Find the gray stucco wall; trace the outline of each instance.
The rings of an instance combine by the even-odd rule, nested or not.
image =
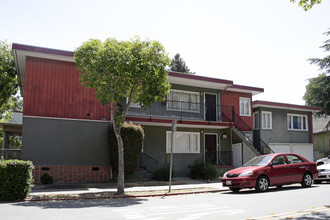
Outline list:
[[[309,116],[306,112],[287,110],[282,109],[262,108],[257,108],[253,110],[254,112],[259,111],[260,122],[261,124],[261,115],[262,111],[267,111],[272,112],[272,130],[262,129],[260,123],[260,130],[256,130],[255,132],[260,132],[260,136],[262,140],[268,144],[271,143],[309,143],[309,131],[296,131],[288,130],[287,119],[287,114],[296,114]]]
[[[171,131],[171,127],[146,126],[144,126],[145,136],[143,151],[150,156],[156,159],[161,164],[165,164],[170,162],[170,154],[166,154],[166,131]],[[188,166],[194,163],[198,159],[203,158],[205,149],[204,144],[204,134],[217,134],[219,135],[222,131],[219,129],[203,129],[204,133],[201,133],[201,129],[197,128],[182,128],[178,127],[177,131],[195,132],[199,132],[200,134],[200,153],[173,153],[173,168],[176,176],[186,176],[189,174],[189,170]],[[229,143],[229,147],[227,142],[219,143],[225,149],[230,148],[230,141]]]
[[[110,164],[109,157],[109,153],[108,140],[107,136],[109,124],[108,122],[85,121],[72,120],[52,119],[41,118],[23,117],[23,135],[22,160],[31,160],[36,165],[85,165],[106,166]]]

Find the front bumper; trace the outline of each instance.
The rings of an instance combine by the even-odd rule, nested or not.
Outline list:
[[[239,188],[254,188],[256,184],[256,178],[252,177],[237,177],[235,178],[222,178],[222,184],[224,187]]]
[[[330,171],[319,171],[317,178],[314,179],[316,180],[330,180]]]

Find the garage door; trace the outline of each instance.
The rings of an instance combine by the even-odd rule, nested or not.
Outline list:
[[[291,150],[291,144],[277,143],[270,143],[269,146],[274,152],[275,153],[289,153],[293,152]]]
[[[275,153],[295,153],[300,155],[311,161],[313,161],[313,144],[307,143],[270,143],[269,146]]]
[[[292,144],[292,152],[300,155],[311,161],[313,161],[313,146],[312,144],[304,143],[295,143],[297,144]]]

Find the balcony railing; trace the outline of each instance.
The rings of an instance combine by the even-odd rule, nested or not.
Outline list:
[[[127,114],[128,116],[145,117],[152,119],[153,118],[161,118],[183,120],[193,120],[208,121],[229,122],[233,122],[233,106],[219,105],[211,104],[207,103],[185,102],[179,101],[165,100],[167,101],[154,103],[149,107],[147,108],[139,106],[135,104],[131,106]]]
[[[1,157],[2,157],[7,160],[12,159],[21,159],[21,150],[19,149],[0,149],[0,151]]]

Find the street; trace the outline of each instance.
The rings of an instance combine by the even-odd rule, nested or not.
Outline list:
[[[301,188],[300,185],[285,186],[280,190],[271,187],[267,193],[257,193],[253,190],[244,190],[239,193],[233,193],[229,191],[214,193],[162,197],[153,197],[129,199],[84,200],[71,201],[33,202],[0,203],[0,219],[4,220],[27,219],[33,220],[37,218],[48,219],[77,219],[81,220],[88,219],[128,219],[132,220],[139,219],[147,220],[166,219],[178,219],[182,220],[199,219],[287,219],[330,219],[330,183],[323,184],[314,184],[309,188]]]

